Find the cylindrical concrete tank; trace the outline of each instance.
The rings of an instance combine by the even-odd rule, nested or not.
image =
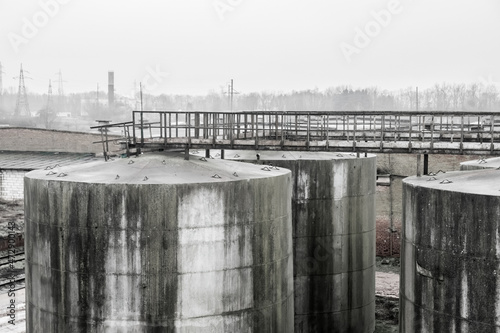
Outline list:
[[[255,163],[259,153],[259,163],[279,168],[283,167],[292,170],[293,184],[292,204],[293,216],[294,267],[295,320],[295,332],[374,332],[375,322],[375,206],[376,159],[374,155],[357,158],[355,154],[343,154],[315,152],[225,151],[225,158]]]
[[[221,160],[204,160],[194,157],[187,161],[177,155],[151,154],[135,158],[93,163],[44,171],[33,171],[25,176],[27,316],[27,332],[275,332],[293,332],[293,277],[291,211],[291,172],[285,169],[268,171],[259,166]]]
[[[432,177],[412,177],[404,179],[403,188],[403,245],[400,287],[400,332],[500,332],[500,170],[479,170],[477,171],[461,171],[443,174]]]
[[[464,162],[463,161],[460,165],[460,170],[463,171],[469,170],[488,169],[495,169],[500,168],[500,158],[496,157],[498,158],[482,159],[475,160]]]

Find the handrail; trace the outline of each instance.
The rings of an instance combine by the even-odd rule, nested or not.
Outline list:
[[[90,127],[100,129],[114,127],[132,128],[132,136],[128,130],[127,144],[139,151],[146,149],[192,148],[219,149],[271,149],[329,151],[374,152],[436,153],[453,154],[481,154],[500,155],[500,111],[494,111],[191,111],[146,111],[132,111],[132,121]],[[147,138],[144,129],[149,129]]]

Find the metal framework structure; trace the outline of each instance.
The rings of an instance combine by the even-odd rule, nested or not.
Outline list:
[[[127,153],[149,150],[186,149],[239,149],[266,150],[322,151],[369,153],[458,154],[491,155],[500,155],[500,112],[482,111],[287,111],[227,111],[217,112],[195,111],[133,111],[131,122],[101,125],[92,127],[100,130],[103,135],[102,143],[105,157],[110,155],[107,134],[114,127],[122,128],[123,137],[122,146],[126,146]]]
[[[18,95],[17,98],[15,112],[15,116],[25,116],[30,117],[31,113],[29,107],[25,84],[25,78],[23,69],[21,64],[19,79]]]

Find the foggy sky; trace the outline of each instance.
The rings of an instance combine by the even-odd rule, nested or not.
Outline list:
[[[143,0],[139,1],[55,0],[26,1],[0,0],[0,59],[4,72],[4,89],[12,87],[16,90],[20,62],[32,79],[25,81],[29,91],[45,93],[51,78],[55,92],[57,88],[57,71],[62,70],[65,92],[93,91],[99,83],[101,91],[107,91],[107,71],[114,70],[116,94],[132,95],[135,81],[144,83],[147,92],[155,94],[167,93],[204,94],[211,90],[219,91],[233,77],[236,89],[243,93],[268,90],[278,92],[348,85],[359,87],[377,86],[388,90],[418,86],[423,88],[442,82],[478,82],[499,84],[500,80],[500,2],[496,0],[399,0]]]

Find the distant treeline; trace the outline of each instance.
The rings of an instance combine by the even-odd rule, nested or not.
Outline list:
[[[284,93],[276,92],[245,93],[234,95],[233,100],[233,110],[268,110],[275,111],[316,110],[320,111],[327,110],[337,111],[350,110],[417,110],[417,97],[415,88],[409,88],[396,91],[382,91],[377,88],[354,88],[347,86],[340,86],[321,91],[317,89]],[[127,98],[116,95],[115,109],[111,110],[106,105],[107,95],[101,92],[98,102],[95,92],[84,93],[72,94],[61,97],[56,95],[49,100],[47,94],[28,94],[28,100],[31,112],[35,114],[54,114],[58,112],[68,113],[75,117],[85,116],[90,119],[97,119],[106,116],[116,120],[129,119],[131,110],[140,108],[139,95],[135,98]],[[495,110],[500,110],[500,94],[496,86],[481,83],[467,84],[445,84],[437,84],[431,88],[419,91],[418,98],[418,110],[482,110],[486,111]],[[159,95],[143,94],[143,109],[148,110],[199,110],[216,111],[227,110],[231,107],[227,93],[212,91],[203,96],[163,94]],[[12,92],[4,92],[0,97],[0,119],[12,116],[16,105],[17,94]]]

